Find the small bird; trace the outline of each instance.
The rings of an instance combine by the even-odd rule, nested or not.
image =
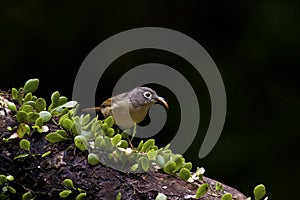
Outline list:
[[[166,101],[162,97],[158,96],[156,92],[152,89],[148,87],[137,87],[128,92],[123,93],[112,97],[104,101],[100,106],[101,107],[89,108],[83,109],[83,111],[92,110],[100,110],[105,118],[110,117],[108,116],[113,116],[116,125],[120,126],[123,128],[129,128],[136,124],[137,124],[144,120],[150,107],[157,102],[161,102],[168,110],[169,107]]]

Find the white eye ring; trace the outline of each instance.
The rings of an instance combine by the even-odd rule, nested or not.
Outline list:
[[[144,92],[144,94],[143,94],[145,98],[150,99],[151,99],[152,95],[151,93],[147,91],[148,92]]]

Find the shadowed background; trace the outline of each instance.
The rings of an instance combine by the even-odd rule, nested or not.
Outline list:
[[[211,153],[203,159],[198,159],[198,151],[203,135],[199,135],[184,157],[198,165],[206,167],[206,175],[230,185],[250,196],[255,185],[265,183],[270,199],[292,199],[297,187],[297,175],[299,179],[299,159],[298,150],[299,136],[300,104],[299,87],[296,83],[298,76],[296,69],[299,65],[297,51],[300,45],[299,2],[293,1],[280,1],[274,2],[265,0],[255,3],[251,1],[218,3],[211,1],[207,3],[170,3],[138,1],[108,3],[103,1],[93,1],[76,3],[64,2],[50,3],[34,0],[15,4],[0,2],[0,66],[1,71],[0,88],[5,89],[22,86],[30,78],[40,78],[40,87],[36,95],[42,96],[49,100],[52,92],[59,90],[61,94],[71,98],[73,84],[80,65],[90,51],[105,39],[122,31],[138,27],[153,26],[169,28],[179,31],[193,38],[205,48],[218,66],[226,88],[228,105],[227,117],[224,129],[220,139]],[[132,66],[153,60],[167,64],[184,66],[183,61],[165,52],[151,51],[141,51],[122,56],[112,64],[114,76],[119,76],[124,68],[118,71],[118,66]],[[99,103],[110,96],[112,87],[108,83],[114,79],[104,78],[108,85],[98,91]],[[204,99],[200,106],[204,113],[203,124],[207,123],[209,118],[209,105],[208,95],[203,91]],[[168,94],[165,99],[173,98],[172,94]],[[164,96],[163,88],[159,93]],[[179,104],[174,99],[174,105]]]

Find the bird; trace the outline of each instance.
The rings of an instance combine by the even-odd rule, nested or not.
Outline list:
[[[100,110],[105,118],[112,116],[116,125],[120,126],[125,129],[129,128],[143,121],[147,114],[149,109],[157,102],[161,102],[166,109],[170,108],[167,103],[163,97],[158,96],[156,92],[152,89],[148,87],[137,87],[129,91],[112,97],[104,101],[99,107],[89,108],[83,109],[83,111],[92,110]]]

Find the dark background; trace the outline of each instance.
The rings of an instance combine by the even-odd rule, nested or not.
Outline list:
[[[235,187],[249,196],[254,186],[261,183],[266,185],[270,199],[295,199],[299,183],[299,113],[300,109],[299,85],[295,82],[299,75],[297,71],[299,54],[297,51],[300,44],[300,7],[298,1],[270,1],[264,0],[257,2],[249,1],[237,2],[227,1],[223,3],[213,1],[198,3],[191,1],[184,3],[151,1],[127,1],[110,3],[102,1],[88,1],[77,3],[70,1],[51,3],[34,0],[12,4],[1,2],[0,9],[0,89],[22,86],[27,79],[36,77],[40,79],[40,88],[36,95],[49,99],[52,92],[59,90],[61,94],[71,97],[73,85],[77,71],[84,59],[91,50],[105,39],[122,31],[138,27],[153,26],[169,28],[179,31],[193,38],[206,49],[217,65],[223,78],[227,93],[228,107],[226,123],[220,139],[211,153],[201,161],[197,157],[199,145],[194,146],[184,155],[194,163],[205,167],[206,175]],[[122,64],[122,58],[118,62]]]

